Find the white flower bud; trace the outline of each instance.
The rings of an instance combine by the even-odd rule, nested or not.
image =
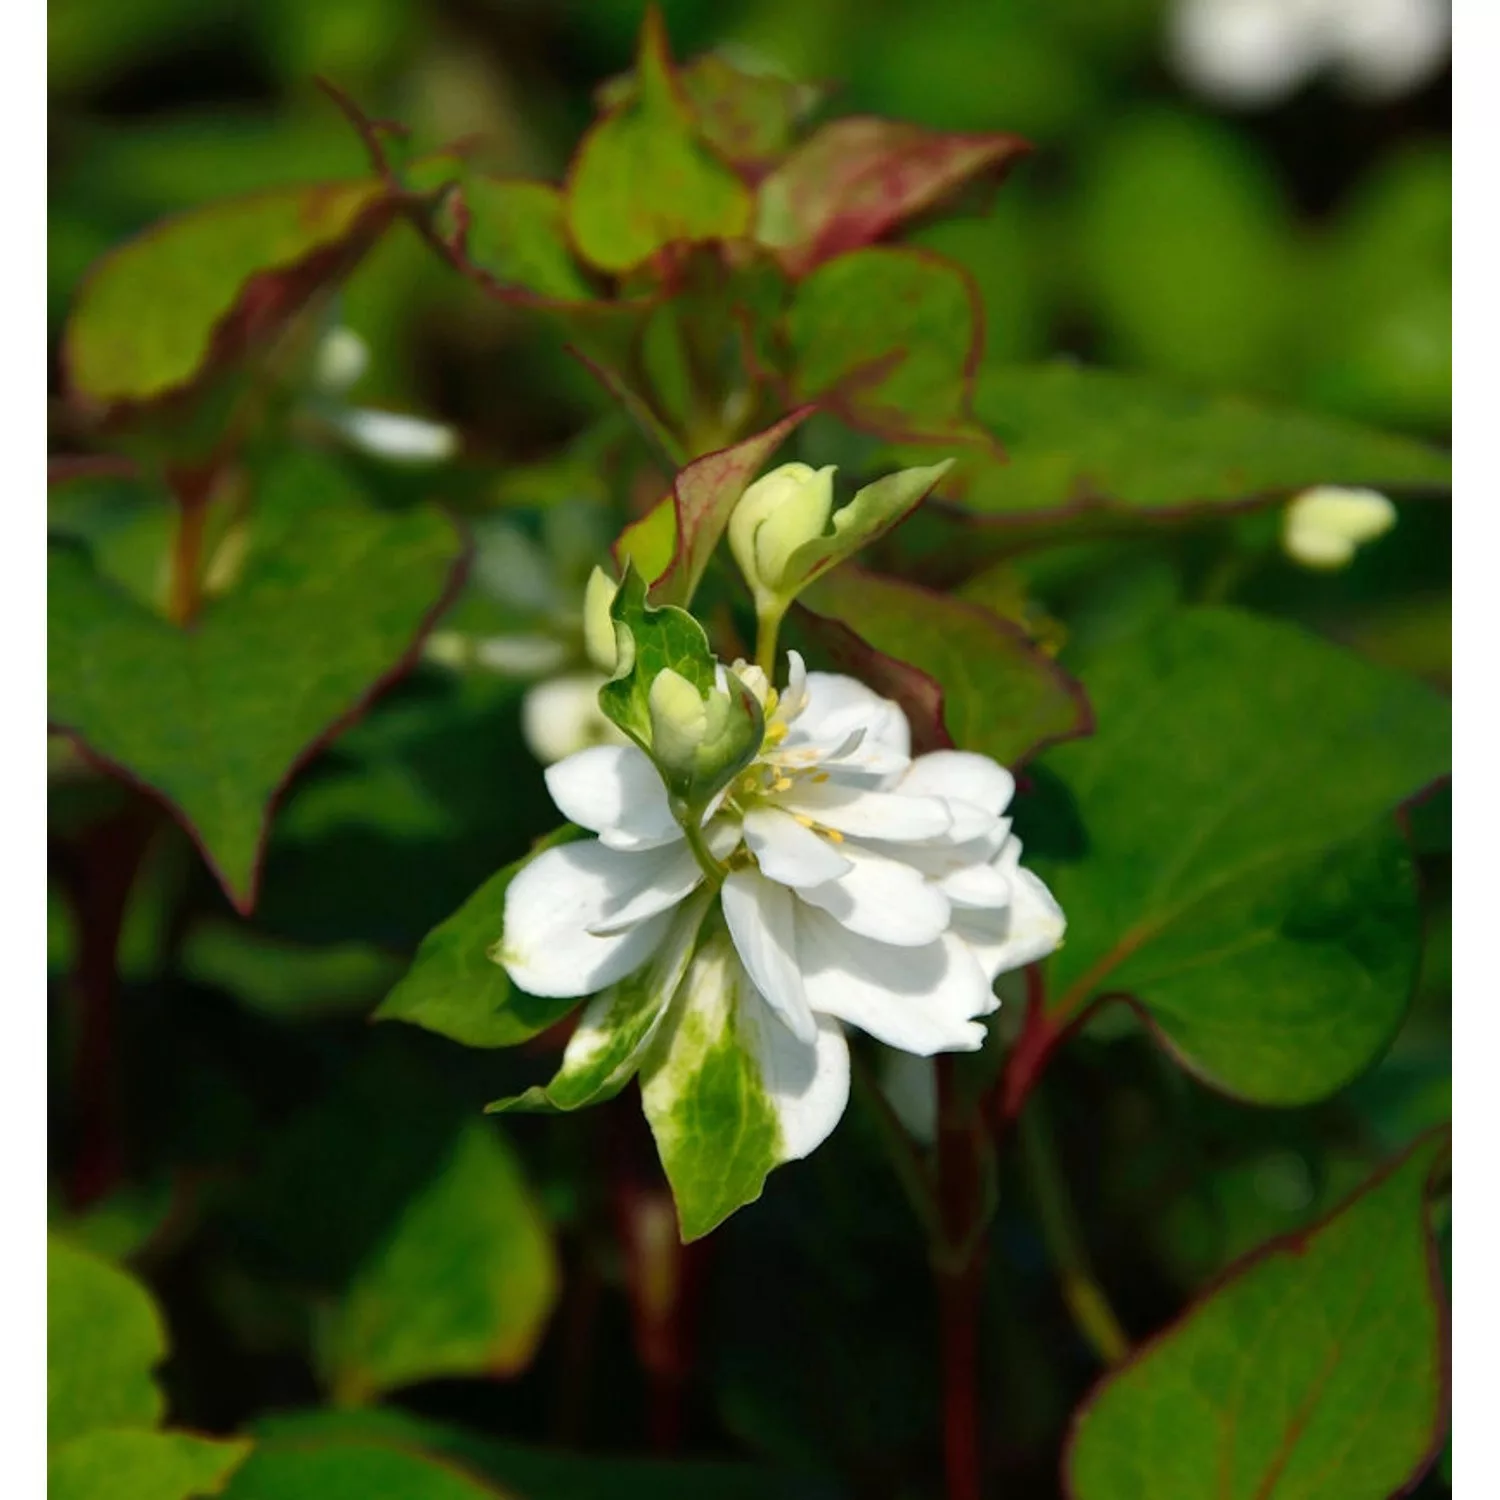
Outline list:
[[[603,568],[595,566],[586,585],[583,614],[585,651],[590,661],[606,674],[613,674],[618,664],[618,650],[615,626],[611,614],[611,606],[618,586]]]
[[[698,750],[710,733],[709,706],[690,682],[671,668],[664,668],[652,681],[648,697],[648,708],[651,726],[653,756],[665,766],[674,770],[691,766]]]
[[[1342,568],[1351,562],[1358,547],[1390,530],[1396,523],[1397,511],[1389,498],[1373,490],[1320,486],[1303,492],[1290,502],[1284,516],[1282,544],[1287,555],[1305,567],[1326,570]]]
[[[758,599],[780,594],[787,564],[796,549],[825,532],[832,509],[834,465],[816,471],[804,463],[787,463],[760,478],[743,493],[729,520],[728,533],[731,550]]]
[[[360,379],[368,368],[370,356],[368,347],[362,338],[350,328],[340,326],[330,329],[320,340],[315,353],[313,367],[313,381],[318,388],[330,394],[343,394]]]

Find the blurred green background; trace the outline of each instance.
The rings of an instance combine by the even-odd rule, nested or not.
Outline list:
[[[1279,93],[1230,101],[1191,75],[1171,40],[1182,16],[1159,0],[665,0],[676,55],[732,44],[798,76],[835,83],[832,110],[1027,135],[1037,147],[982,214],[920,229],[915,237],[968,266],[988,309],[985,359],[1002,364],[1058,354],[1269,396],[1446,442],[1451,386],[1449,79],[1441,57],[1371,96],[1330,56],[1307,55]],[[179,1420],[217,1431],[317,1398],[314,1320],[482,1103],[533,1080],[547,1059],[477,1052],[362,1021],[420,936],[553,818],[516,730],[519,687],[487,679],[451,686],[418,673],[311,768],[279,817],[256,922],[238,923],[175,826],[158,837],[131,906],[119,959],[134,1188],[85,1232],[114,1251],[142,1247],[178,1347],[167,1378]],[[430,145],[478,133],[491,169],[556,179],[593,114],[590,90],[631,62],[639,0],[51,0],[49,326],[54,345],[75,287],[97,256],[165,213],[256,187],[363,173],[363,148],[313,80],[321,74]],[[1133,1331],[1151,1330],[1233,1255],[1332,1204],[1382,1156],[1446,1113],[1448,1045],[1447,796],[1416,819],[1432,933],[1413,1018],[1389,1058],[1345,1096],[1312,1109],[1272,1113],[1227,1103],[1177,1072],[1127,1018],[1106,1014],[1056,1066],[1057,1129],[1094,1249]],[[684,1421],[688,1451],[754,1457],[837,1479],[838,1489],[743,1489],[743,1493],[921,1495],[933,1469],[929,1297],[922,1248],[865,1119],[852,1114],[835,1140],[720,1237]],[[599,1162],[651,1163],[634,1099],[579,1119],[505,1122],[549,1220],[564,1238],[564,1292],[538,1361],[519,1381],[430,1381],[404,1401],[423,1414],[580,1449],[640,1449],[651,1399],[636,1358]],[[591,379],[525,314],[479,298],[402,226],[384,240],[343,292],[340,317],[373,351],[360,398],[454,421],[472,451],[505,464],[544,457],[608,403]],[[1019,1182],[1005,1182],[990,1291],[993,1421],[1013,1494],[1050,1494],[1066,1414],[1095,1372],[1060,1308]],[[1405,560],[1442,552],[1447,521],[1434,505],[1349,576],[1311,580],[1279,571],[1273,607],[1402,594]],[[1443,682],[1447,600],[1435,613],[1384,607],[1352,645]],[[52,795],[54,835],[78,849],[122,794],[63,765]],[[69,916],[54,902],[48,968],[62,987],[77,957]],[[53,362],[53,446],[79,447]],[[1155,587],[1147,553],[1117,575],[1119,597]],[[677,1494],[730,1494],[720,1480],[688,1475]],[[552,1477],[535,1494],[600,1493]]]
[[[796,76],[835,83],[834,110],[892,115],[944,128],[1019,131],[1039,148],[995,197],[991,214],[933,227],[917,236],[970,266],[988,305],[987,357],[1000,362],[1060,352],[1295,401],[1436,437],[1447,432],[1450,388],[1450,221],[1447,71],[1440,58],[1424,67],[1410,40],[1391,43],[1407,73],[1375,100],[1346,80],[1338,59],[1287,34],[1280,43],[1307,76],[1282,97],[1227,100],[1172,42],[1190,0],[725,0],[671,0],[663,7],[678,56],[732,44]],[[362,171],[361,148],[312,80],[322,74],[432,143],[477,133],[495,170],[557,178],[591,113],[590,89],[628,64],[641,9],[636,0],[321,0],[194,0],[53,0],[50,10],[51,190],[49,320],[55,334],[79,277],[101,251],[162,214],[227,193]],[[408,234],[393,236],[348,291],[346,318],[377,351],[367,395],[419,403],[489,434],[504,452],[536,449],[597,397],[553,345],[501,309],[480,307]],[[1285,0],[1260,0],[1273,20]]]

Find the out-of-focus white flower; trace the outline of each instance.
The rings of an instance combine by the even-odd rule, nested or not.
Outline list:
[[[1324,570],[1340,569],[1351,562],[1359,546],[1389,531],[1397,522],[1397,510],[1387,497],[1374,490],[1321,486],[1303,492],[1288,504],[1283,518],[1282,547],[1289,557],[1306,567]]]
[[[599,708],[598,691],[605,680],[601,674],[584,672],[552,678],[529,688],[521,703],[521,724],[523,737],[532,754],[544,765],[552,765],[593,747],[626,745],[626,738]]]
[[[394,463],[421,464],[440,462],[453,457],[459,450],[459,436],[452,427],[414,416],[369,408],[340,408],[327,412],[327,418],[351,445],[371,455]]]
[[[1176,0],[1169,23],[1169,49],[1177,69],[1196,89],[1232,107],[1277,103],[1322,68],[1332,68],[1349,93],[1372,99],[1395,97],[1421,84],[1441,66],[1448,50],[1451,19],[1448,0]]]
[[[1064,915],[1040,879],[1020,865],[1021,847],[1004,812],[1015,788],[1011,773],[984,756],[951,750],[911,758],[909,724],[900,708],[850,677],[808,672],[792,652],[789,686],[778,695],[757,668],[736,664],[735,672],[763,703],[766,727],[761,754],[706,808],[700,841],[724,872],[714,903],[705,891],[706,870],[675,819],[658,769],[636,745],[589,749],[550,767],[546,781],[562,814],[598,836],[546,850],[519,872],[507,890],[503,938],[495,956],[522,990],[549,998],[595,994],[654,964],[672,975],[634,1004],[654,1007],[642,1050],[669,1005],[679,1009],[642,1082],[660,1142],[672,1080],[690,1077],[702,1059],[674,1056],[733,1026],[748,1046],[781,1124],[777,1161],[807,1154],[831,1132],[848,1100],[848,1056],[841,1023],[850,1023],[892,1047],[920,1055],[980,1047],[997,976],[1049,954],[1063,938]],[[714,904],[723,916],[694,958],[694,935]],[[601,1046],[595,1028],[584,1032],[580,1048]]]
[[[351,329],[336,325],[321,338],[314,356],[313,381],[320,389],[331,394],[343,394],[363,376],[369,365],[369,350],[364,340]]]
[[[310,408],[351,446],[370,455],[393,463],[415,465],[441,462],[453,457],[460,450],[459,434],[451,427],[412,415],[346,405],[343,398],[368,370],[369,350],[363,339],[350,328],[335,326],[322,336],[312,358]]]

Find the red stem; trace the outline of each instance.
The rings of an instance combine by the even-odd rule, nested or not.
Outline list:
[[[944,1453],[948,1500],[981,1500],[979,1417],[978,1327],[987,1236],[977,1219],[983,1213],[977,1118],[962,1106],[951,1056],[936,1058],[938,1101],[938,1187],[945,1242],[933,1259],[939,1301],[944,1399]]]
[[[124,1166],[119,1081],[115,1058],[115,1011],[117,947],[130,890],[150,836],[154,820],[137,809],[96,826],[84,838],[80,861],[69,883],[79,931],[79,952],[75,980],[76,1036],[71,1070],[77,1141],[67,1195],[79,1210],[105,1197],[121,1182]]]

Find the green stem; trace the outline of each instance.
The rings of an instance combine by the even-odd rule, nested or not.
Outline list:
[[[758,626],[756,652],[756,663],[765,674],[767,680],[774,685],[779,631],[787,606],[783,602],[769,605],[758,604]]]
[[[1129,1340],[1091,1269],[1075,1214],[1057,1157],[1055,1145],[1039,1093],[1033,1092],[1017,1122],[1023,1161],[1043,1235],[1058,1275],[1063,1299],[1076,1327],[1105,1365],[1116,1365],[1128,1354]]]
[[[707,844],[702,828],[695,814],[689,811],[678,816],[678,821],[689,846],[706,877],[715,888],[722,882],[729,871],[713,854]]]
[[[872,1075],[867,1062],[857,1050],[851,1049],[851,1073],[855,1091],[873,1118],[893,1169],[904,1192],[930,1243],[937,1244],[943,1231],[934,1185],[919,1152]]]

